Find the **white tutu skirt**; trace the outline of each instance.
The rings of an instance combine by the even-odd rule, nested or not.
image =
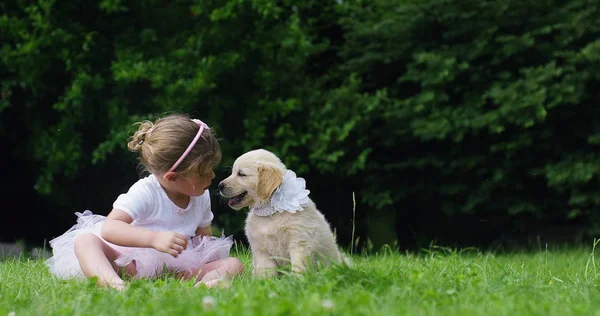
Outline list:
[[[233,243],[233,236],[226,237],[222,236],[218,238],[213,236],[201,237],[197,236],[188,240],[188,247],[179,254],[176,258],[168,254],[160,252],[152,248],[123,247],[106,241],[101,237],[101,229],[106,217],[101,215],[95,215],[87,209],[83,214],[78,212],[74,214],[78,215],[77,223],[62,235],[50,241],[53,254],[45,263],[53,274],[62,279],[77,278],[83,278],[84,276],[74,251],[74,242],[77,236],[86,233],[91,233],[97,236],[121,254],[114,262],[118,266],[123,267],[135,261],[136,271],[135,278],[156,277],[166,271],[179,273],[192,271],[201,268],[204,264],[228,257]]]

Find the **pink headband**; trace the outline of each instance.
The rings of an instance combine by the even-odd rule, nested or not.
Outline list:
[[[171,168],[169,171],[170,172],[174,171],[190,152],[197,142],[201,135],[204,130],[205,129],[209,130],[210,129],[207,124],[197,119],[193,119],[191,120],[199,126],[200,126],[199,130],[195,137],[187,148],[182,155]]]

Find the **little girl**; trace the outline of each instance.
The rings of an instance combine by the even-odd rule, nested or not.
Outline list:
[[[221,161],[220,145],[207,125],[199,120],[191,120],[185,115],[169,115],[154,122],[141,122],[138,130],[133,136],[127,147],[132,151],[140,151],[140,163],[151,174],[132,185],[127,193],[120,195],[113,204],[113,209],[107,216],[95,215],[88,211],[77,213],[78,223],[61,236],[50,241],[54,256],[45,262],[54,274],[61,278],[82,277],[97,277],[99,285],[112,287],[120,290],[125,287],[119,273],[132,277],[156,277],[165,271],[172,271],[187,279],[193,278],[209,287],[224,278],[230,278],[243,270],[243,265],[238,259],[229,257],[229,252],[233,242],[231,237],[211,237],[211,223],[214,216],[211,210],[211,203],[208,188],[215,175],[212,169]]]

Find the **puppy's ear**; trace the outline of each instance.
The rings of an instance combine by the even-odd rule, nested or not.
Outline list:
[[[271,195],[276,188],[280,186],[283,180],[283,173],[281,169],[274,164],[265,162],[258,164],[258,178],[256,191],[259,198],[263,200],[267,200]]]

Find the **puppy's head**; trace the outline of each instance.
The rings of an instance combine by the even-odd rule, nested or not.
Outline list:
[[[246,153],[237,158],[234,163],[232,169],[232,174],[227,178],[220,182],[218,187],[221,195],[228,199],[228,204],[232,209],[237,210],[247,206],[251,206],[255,203],[267,201],[275,190],[281,185],[286,168],[285,166],[275,154],[263,149],[258,149]]]

